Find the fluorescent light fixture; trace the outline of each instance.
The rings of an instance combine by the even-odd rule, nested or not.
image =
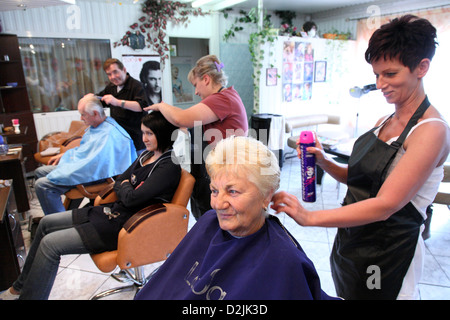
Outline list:
[[[218,11],[231,6],[241,3],[248,0],[224,0],[210,7],[211,11],[212,10]]]
[[[76,0],[60,0],[63,2],[74,5],[76,4]]]
[[[192,2],[192,7],[196,8],[204,5],[211,2],[216,1],[214,0],[197,0]]]

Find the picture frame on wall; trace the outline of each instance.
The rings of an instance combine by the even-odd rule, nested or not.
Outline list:
[[[277,68],[267,68],[266,71],[266,86],[276,86],[277,84],[278,73]]]
[[[178,57],[172,57],[171,62],[172,88],[172,92],[173,102],[175,106],[190,106],[194,101],[194,94],[195,94],[193,86],[187,81],[188,75],[194,64],[191,57]]]
[[[326,80],[327,62],[325,61],[315,61],[314,72],[314,82],[325,82]]]
[[[122,63],[131,77],[138,80],[142,83],[149,103],[152,104],[162,102],[162,87],[161,83],[162,73],[159,55],[134,55],[124,54],[122,57]]]
[[[176,57],[177,55],[177,46],[173,44],[170,44],[169,47],[170,52],[170,56]]]

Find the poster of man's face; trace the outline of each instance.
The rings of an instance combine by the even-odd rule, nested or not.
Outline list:
[[[162,99],[162,73],[160,63],[160,57],[156,55],[122,55],[122,62],[130,76],[138,80],[143,84],[149,104],[159,103]]]

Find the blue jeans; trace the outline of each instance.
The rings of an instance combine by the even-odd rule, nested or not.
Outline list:
[[[40,167],[35,170],[35,176],[36,180],[35,185],[35,191],[38,198],[43,211],[45,215],[66,211],[61,199],[61,195],[62,195],[76,186],[67,186],[57,185],[53,183],[46,177],[50,172],[56,168],[56,166],[49,165],[45,165]],[[101,183],[105,181],[105,179],[101,179],[93,182],[84,183],[85,186]]]
[[[61,198],[61,195],[73,188],[73,186],[63,186],[57,185],[53,183],[48,179],[46,177],[50,172],[56,168],[56,166],[47,165],[40,167],[35,170],[35,175],[36,179],[35,186],[35,191],[41,205],[43,211],[45,215],[65,211]]]
[[[41,220],[37,229],[35,237],[32,243],[23,268],[22,272],[19,277],[13,284],[13,288],[21,293],[19,299],[28,300],[43,300],[48,299],[58,270],[61,256],[67,254],[80,254],[89,253],[85,247],[78,231],[74,228],[72,218],[72,211],[66,211],[46,216]]]

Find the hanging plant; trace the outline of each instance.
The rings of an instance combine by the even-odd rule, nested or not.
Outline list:
[[[136,48],[134,44],[130,41],[130,37],[141,37],[136,41],[142,40],[143,44],[137,47],[141,49],[145,46],[152,49],[160,55],[162,64],[169,56],[170,47],[166,40],[166,30],[168,21],[174,24],[188,24],[190,15],[197,16],[203,16],[209,13],[203,13],[200,8],[196,9],[187,4],[176,1],[156,0],[146,0],[142,6],[142,11],[144,15],[138,19],[138,21],[131,25],[121,40],[114,43],[114,47],[123,45]]]
[[[272,44],[277,38],[277,32],[274,33],[273,25],[270,20],[271,15],[264,14],[261,29],[250,34],[248,41],[252,64],[254,71],[252,76],[254,88],[254,103],[252,113],[259,113],[259,97],[261,69],[264,67],[262,63],[265,53],[261,47],[267,42]],[[243,31],[242,23],[250,23],[257,26],[259,22],[259,17],[257,8],[252,8],[248,13],[242,10],[239,12],[241,16],[240,18],[236,18],[230,29],[226,31],[223,37],[224,41],[226,41],[235,36],[235,32]],[[228,17],[228,13],[224,10],[223,12],[226,19]],[[268,53],[272,55],[273,51]]]
[[[301,36],[299,31],[297,31],[297,26],[296,28],[293,24],[293,19],[296,18],[296,13],[291,11],[275,11],[275,13],[281,20],[281,24],[279,33],[280,35],[297,36]]]

